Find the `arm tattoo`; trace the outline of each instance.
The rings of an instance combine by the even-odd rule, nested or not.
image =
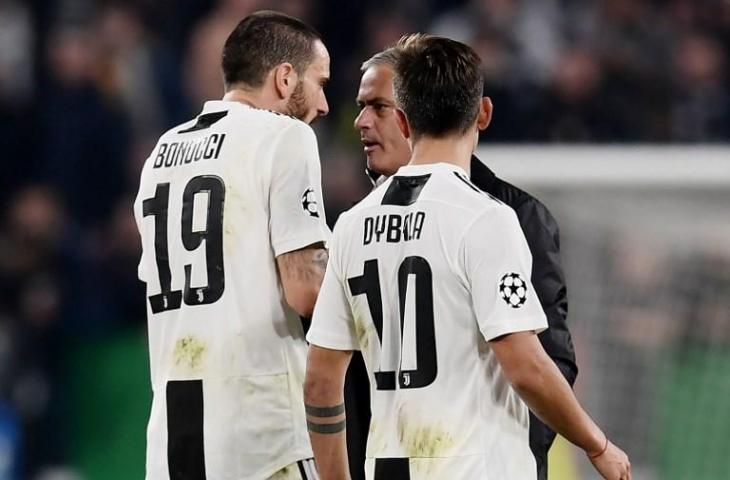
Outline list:
[[[307,414],[313,417],[334,417],[345,413],[345,407],[344,403],[330,407],[320,407],[309,405],[305,405],[305,410]]]
[[[327,424],[323,423],[318,423],[307,421],[308,430],[315,433],[324,434],[333,434],[341,432],[345,430],[346,424],[346,419],[336,423],[331,423]]]
[[[290,253],[283,256],[287,270],[291,273],[292,277],[298,280],[307,282],[315,280],[321,283],[326,267],[328,259],[328,254],[326,250],[321,247],[316,249],[306,249]]]
[[[341,404],[329,407],[322,407],[305,404],[305,410],[308,416],[318,418],[331,420],[332,418],[341,416],[345,414],[345,406],[343,402]],[[324,434],[334,434],[345,430],[346,424],[346,419],[343,418],[342,420],[334,423],[324,423],[316,421],[307,420],[308,430],[315,433]]]
[[[324,275],[326,268],[328,260],[328,254],[327,250],[323,249],[318,249],[315,253],[312,262],[315,266],[315,267],[320,269],[322,275]]]

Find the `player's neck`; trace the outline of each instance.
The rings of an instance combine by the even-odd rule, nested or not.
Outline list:
[[[249,90],[237,88],[234,88],[227,91],[223,97],[223,101],[234,101],[255,108],[275,111],[279,111],[278,107],[279,103],[269,97],[263,89],[259,90]]]
[[[465,136],[455,137],[452,136],[443,138],[423,137],[413,144],[410,165],[422,165],[438,163],[447,163],[455,165],[470,173],[470,162],[474,147],[474,141],[469,134]]]

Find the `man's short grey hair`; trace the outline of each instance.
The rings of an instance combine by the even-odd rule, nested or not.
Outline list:
[[[397,62],[398,54],[398,49],[395,47],[390,47],[377,53],[367,60],[363,62],[360,69],[363,73],[372,67],[384,65],[394,69]]]

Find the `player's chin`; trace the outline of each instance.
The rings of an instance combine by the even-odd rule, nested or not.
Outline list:
[[[369,169],[376,172],[381,173],[383,165],[382,156],[382,152],[377,149],[373,148],[366,152],[367,165]]]
[[[399,165],[395,165],[393,161],[389,161],[388,154],[381,149],[375,149],[377,150],[367,153],[367,164],[369,169],[382,175],[389,176],[393,175],[398,169]]]

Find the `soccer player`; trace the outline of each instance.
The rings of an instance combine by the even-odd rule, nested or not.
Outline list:
[[[443,38],[415,35],[399,42],[394,85],[399,127],[411,145],[412,160],[352,209],[341,216],[331,242],[330,259],[308,336],[310,343],[305,390],[308,425],[317,464],[323,480],[348,478],[343,395],[344,376],[353,350],[361,350],[370,376],[372,413],[365,466],[367,479],[536,479],[536,465],[528,443],[528,403],[533,412],[586,452],[604,479],[630,479],[627,455],[613,445],[579,405],[571,389],[538,341],[536,333],[548,325],[530,280],[532,258],[513,209],[475,187],[469,180],[470,159],[478,140],[478,132],[488,125],[492,106],[482,96],[479,56],[468,46]]]
[[[320,167],[316,137],[308,124],[329,111],[323,88],[329,77],[329,55],[317,32],[301,21],[279,13],[262,11],[244,18],[226,40],[222,57],[225,94],[222,101],[208,101],[198,117],[163,134],[144,166],[134,211],[144,246],[138,274],[147,285],[151,377],[154,397],[147,431],[147,480],[218,479],[316,478],[306,426],[302,394],[307,347],[299,316],[310,317],[328,259],[324,246],[329,237],[322,204]]]
[[[578,372],[572,340],[567,324],[567,298],[565,278],[560,262],[558,226],[550,211],[535,197],[499,178],[476,157],[472,155],[470,178],[474,185],[513,208],[517,216],[531,252],[533,261],[531,280],[547,318],[549,328],[538,335],[538,339],[570,385],[574,384]],[[357,98],[360,111],[354,126],[359,130],[367,159],[367,172],[375,184],[381,183],[409,161],[411,153],[407,141],[397,127],[393,89],[394,66],[396,61],[396,49],[390,48],[376,54],[364,63],[361,69],[363,73]],[[355,354],[346,379],[345,397],[349,413],[347,420],[348,452],[354,479],[361,479],[366,434],[370,418],[367,378],[359,354]],[[529,429],[530,445],[537,464],[538,480],[547,480],[548,453],[556,434],[531,412]]]

